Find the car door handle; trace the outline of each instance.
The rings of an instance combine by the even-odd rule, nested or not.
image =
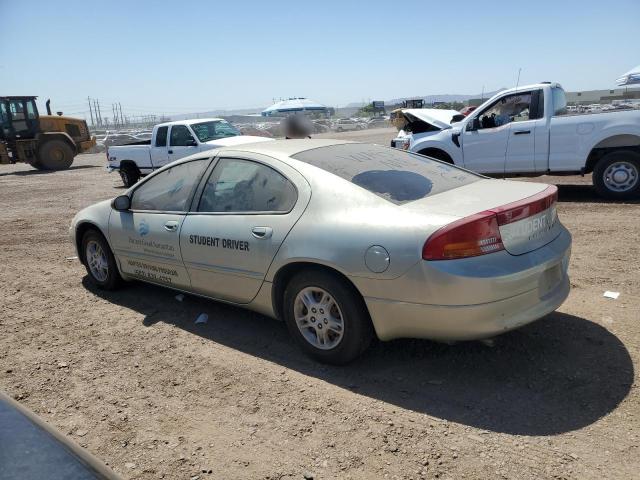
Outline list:
[[[529,130],[516,130],[518,131],[514,131],[514,135],[520,135],[529,134],[532,132]]]
[[[262,239],[267,239],[271,237],[273,233],[273,229],[271,227],[257,226],[252,228],[252,234],[255,238]]]
[[[179,225],[177,221],[167,221],[164,225],[165,230],[172,232],[178,231],[177,230]]]
[[[168,154],[173,154],[173,150],[168,150]]]

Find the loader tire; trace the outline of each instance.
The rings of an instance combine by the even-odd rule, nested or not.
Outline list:
[[[49,140],[40,146],[38,153],[38,158],[34,165],[37,168],[41,170],[61,170],[68,169],[74,161],[74,151],[67,143],[61,140]]]

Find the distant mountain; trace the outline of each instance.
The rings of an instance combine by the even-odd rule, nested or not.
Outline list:
[[[236,115],[246,115],[259,113],[267,107],[256,107],[258,108],[239,109],[219,110],[215,110],[175,115],[171,115],[171,120],[178,120],[198,118],[203,118],[220,117]]]
[[[385,100],[385,105],[393,105],[402,103],[402,101],[409,99],[417,99],[422,98],[428,104],[435,102],[456,102],[454,101],[463,102],[472,99],[481,98],[483,95],[486,100],[504,89],[504,88],[495,91],[480,93],[471,95],[467,94],[440,94],[419,96],[421,95],[414,96],[410,96]],[[360,108],[366,105],[366,103],[360,102],[354,102],[347,105],[346,108]]]
[[[237,109],[221,110],[223,109],[175,115],[170,116],[172,120],[177,120],[197,118],[223,117],[235,115],[241,115],[258,114],[267,107],[258,107],[254,108]],[[460,94],[446,94],[419,96],[408,96],[389,100],[385,100],[385,105],[391,105],[400,104],[403,100],[421,98],[428,104],[435,102],[452,102],[456,101],[463,102],[472,99],[481,98],[482,93],[472,95]],[[360,102],[353,102],[340,109],[352,109],[356,110],[366,105],[366,103]],[[505,88],[494,91],[483,93],[486,100]]]

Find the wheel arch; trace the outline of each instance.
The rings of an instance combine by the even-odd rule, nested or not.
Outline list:
[[[139,172],[140,172],[140,170],[137,164],[134,160],[126,159],[119,161],[119,168],[121,169],[124,167],[128,167],[130,166],[134,168]]]
[[[628,150],[640,153],[640,135],[632,134],[618,134],[609,136],[595,144],[590,150],[586,160],[584,172],[587,173],[592,173],[597,162],[605,155],[613,151]]]
[[[82,221],[76,226],[75,235],[75,243],[78,255],[78,258],[82,264],[85,264],[84,252],[82,248],[82,240],[87,231],[94,230],[102,236],[105,240],[111,249],[111,246],[105,234],[100,227],[96,224],[90,221]]]
[[[418,151],[417,153],[423,155],[443,161],[451,164],[455,164],[454,160],[449,153],[442,149],[437,147],[427,147]]]
[[[359,298],[364,306],[370,318],[370,315],[362,294],[351,280],[343,273],[337,269],[328,265],[304,260],[306,261],[294,261],[282,266],[275,274],[273,280],[273,285],[271,291],[271,298],[273,311],[278,319],[283,319],[283,307],[284,293],[287,285],[293,276],[302,271],[309,270],[323,271],[336,276],[350,285],[354,292]]]
[[[63,141],[73,150],[74,156],[78,154],[78,150],[76,145],[72,138],[68,134],[64,132],[44,132],[39,134],[38,141],[38,148],[40,148],[46,143],[53,140],[59,140]]]

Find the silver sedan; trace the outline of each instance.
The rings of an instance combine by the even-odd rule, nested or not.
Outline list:
[[[379,146],[331,140],[282,140],[204,152],[166,166],[133,186],[125,194],[86,208],[75,216],[69,232],[90,278],[99,288],[114,289],[124,280],[140,280],[242,306],[285,321],[296,342],[316,360],[344,364],[359,355],[376,336],[380,341],[411,336],[444,341],[486,338],[535,321],[559,307],[569,294],[568,266],[572,239],[556,215],[557,188],[546,184],[493,180],[425,156]]]

